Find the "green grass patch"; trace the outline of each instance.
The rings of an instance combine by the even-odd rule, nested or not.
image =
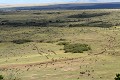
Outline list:
[[[65,53],[69,52],[76,53],[83,53],[85,51],[91,50],[91,47],[89,45],[85,44],[82,44],[78,43],[76,44],[72,44],[64,45],[64,47]]]

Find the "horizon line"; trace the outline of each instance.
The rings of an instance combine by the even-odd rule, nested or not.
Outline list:
[[[9,7],[27,7],[28,6],[29,7],[29,6],[48,6],[48,5],[59,5],[59,4],[91,4],[94,3],[95,4],[96,3],[97,4],[97,3],[118,3],[118,2],[55,2],[55,3],[24,3],[22,4],[21,3],[19,4],[17,3],[17,4],[6,4],[6,3],[0,4],[0,8],[7,8],[8,7],[9,8]],[[119,3],[120,3],[120,2]]]

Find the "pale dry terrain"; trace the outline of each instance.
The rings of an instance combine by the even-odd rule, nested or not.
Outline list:
[[[0,23],[1,21],[0,28],[0,75],[4,75],[4,80],[60,80],[114,80],[115,75],[120,72],[120,30],[119,21],[120,23],[119,17],[120,13],[119,10],[94,10],[90,12],[86,10],[78,11],[68,11],[70,10],[64,11],[65,10],[61,11],[19,11],[1,12],[0,15]],[[72,52],[65,53],[64,45],[59,45],[60,43],[79,44],[86,44],[90,46],[92,50],[85,51],[82,53],[70,53]],[[82,13],[86,13],[85,15]],[[81,17],[82,14],[82,19]]]
[[[10,40],[14,37],[24,37],[29,35],[30,37],[28,38],[33,39],[34,42],[30,42],[22,44],[17,44],[10,42],[9,41],[0,43],[0,48],[1,58],[0,63],[1,73],[7,77],[7,78],[10,77],[18,79],[19,78],[23,80],[57,80],[55,79],[62,80],[89,80],[113,80],[115,76],[116,73],[119,73],[119,69],[120,61],[119,63],[120,56],[119,58],[120,52],[120,46],[119,42],[120,38],[119,28],[95,28],[91,27],[91,28],[87,27],[81,28],[77,27],[73,28],[57,28],[53,27],[45,28],[30,28],[26,27],[28,28],[12,28],[12,30],[9,30],[9,28],[4,28],[1,32],[0,34],[5,35],[5,36],[7,40],[11,39]],[[60,42],[83,43],[89,44],[91,46],[92,50],[82,53],[64,53],[63,46],[59,45],[56,45]],[[39,51],[35,48],[38,47]],[[43,42],[39,41],[43,40]],[[38,53],[40,52],[41,54]]]

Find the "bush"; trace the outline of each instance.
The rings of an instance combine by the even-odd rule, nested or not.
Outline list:
[[[28,42],[32,42],[32,40],[21,39],[17,40],[10,41],[16,44],[23,44]]]
[[[113,79],[117,80],[120,80],[120,74],[116,74],[116,77]]]
[[[51,40],[50,41],[46,41],[46,43],[55,43],[57,41]]]
[[[68,45],[70,43],[68,42],[60,42],[56,45]]]
[[[4,77],[1,75],[0,76],[0,80],[3,80]]]
[[[59,41],[66,41],[66,39],[61,39],[63,38],[59,39]]]
[[[69,27],[80,27],[84,25],[81,24],[70,24]]]
[[[88,44],[83,44],[77,43],[79,44],[72,44],[64,45],[64,47],[65,53],[69,52],[76,53],[83,53],[83,51],[86,51],[91,50],[90,46],[86,45]]]

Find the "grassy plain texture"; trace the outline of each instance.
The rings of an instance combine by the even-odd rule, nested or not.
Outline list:
[[[1,75],[5,76],[5,80],[37,80],[90,80],[114,80],[115,75],[116,73],[120,73],[120,60],[120,30],[119,26],[114,26],[109,28],[93,27],[86,26],[86,27],[77,26],[75,27],[56,27],[48,26],[50,27],[32,26],[18,26],[16,27],[12,25],[1,25],[0,30],[0,75]],[[11,21],[20,19],[22,20],[26,19],[30,20],[35,19],[38,17],[42,16],[41,14],[37,15],[33,15],[33,13],[44,13],[43,15],[47,18],[51,19],[57,17],[52,14],[46,12],[48,11],[21,11],[19,12],[10,12],[4,15],[0,15],[1,19],[7,19],[11,20]],[[86,51],[83,53],[75,53],[75,54],[68,52],[70,53],[64,53],[64,45],[58,45],[58,44],[63,42],[67,42],[73,44],[79,43],[82,44],[86,44],[90,45],[91,49],[90,51]],[[82,11],[58,11],[62,13],[57,15],[64,17],[65,17],[65,15],[73,14],[74,13],[79,13]],[[30,40],[30,42],[25,43],[21,44],[17,44],[12,42],[14,40],[20,40],[18,39]],[[115,16],[120,14],[117,14],[113,16],[108,17],[114,17],[109,21],[114,23],[115,18],[116,19],[119,24],[119,16],[115,17]],[[99,14],[99,10],[93,12],[97,13],[98,12]],[[108,15],[105,15],[105,20]],[[109,12],[113,12],[108,10],[107,10]],[[120,12],[118,11],[114,10],[116,11],[115,12]],[[112,14],[115,14],[114,11]],[[51,12],[55,12],[57,11],[53,11]],[[103,12],[105,11],[104,9]],[[73,24],[75,23],[70,23]]]

